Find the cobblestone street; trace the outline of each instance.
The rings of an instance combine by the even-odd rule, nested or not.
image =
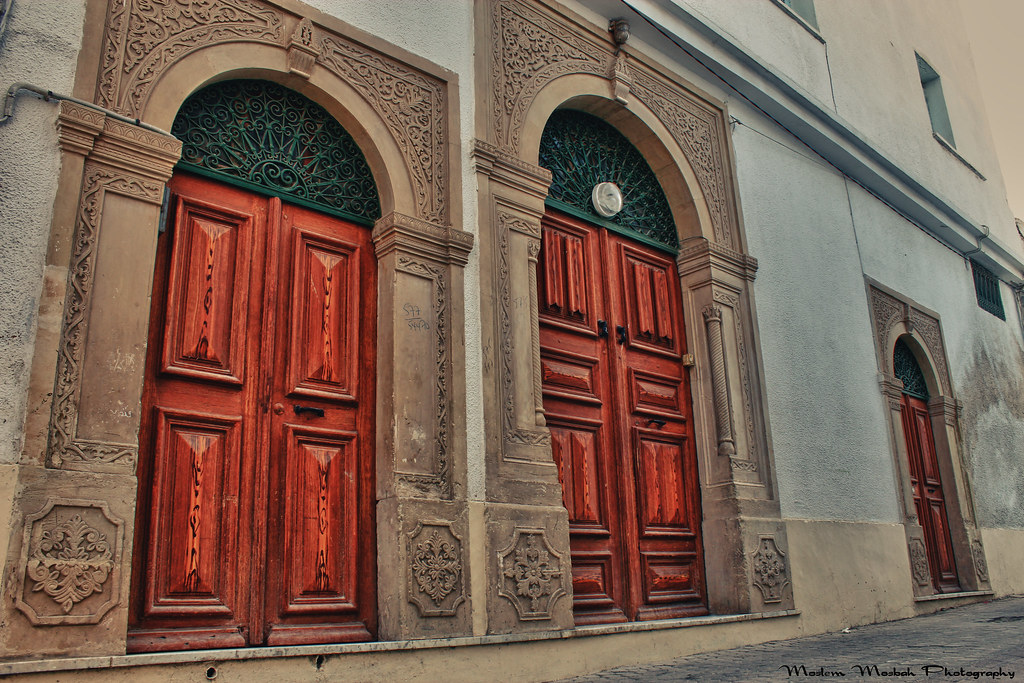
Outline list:
[[[950,609],[937,613],[899,621],[858,627],[848,631],[755,645],[681,658],[662,664],[619,668],[569,680],[575,683],[592,683],[622,681],[735,681],[754,682],[828,678],[889,680],[942,681],[965,680],[996,681],[1017,680],[1024,675],[1024,597],[1015,597]]]

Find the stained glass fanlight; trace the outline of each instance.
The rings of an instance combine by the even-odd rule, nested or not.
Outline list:
[[[678,236],[665,193],[650,167],[637,149],[615,128],[597,117],[580,111],[561,109],[551,115],[542,134],[539,163],[553,173],[548,201],[549,205],[674,252],[678,250]],[[599,217],[590,199],[593,189],[599,182],[614,182],[623,194],[622,211],[610,218]]]
[[[898,339],[895,345],[893,359],[894,375],[903,382],[904,387],[903,392],[926,401],[930,398],[924,374],[913,353],[903,339]]]
[[[214,84],[195,93],[181,106],[171,132],[183,142],[182,158],[178,167],[356,221],[371,224],[381,213],[377,189],[365,158],[352,137],[324,108],[300,94],[270,82],[257,80],[230,80]]]

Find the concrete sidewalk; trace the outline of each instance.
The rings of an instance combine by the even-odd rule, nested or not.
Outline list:
[[[1024,597],[1013,597],[955,608],[932,614],[894,622],[857,627],[848,631],[755,645],[681,658],[662,664],[619,668],[569,680],[579,683],[626,681],[786,681],[832,679],[942,681],[968,680],[1003,681],[1024,679]]]

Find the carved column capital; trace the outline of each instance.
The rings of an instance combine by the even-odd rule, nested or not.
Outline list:
[[[89,156],[89,161],[126,172],[137,177],[162,183],[166,182],[170,177],[181,153],[182,143],[176,138],[151,131],[132,124],[106,117],[102,132],[97,138]]]
[[[487,176],[493,181],[498,182],[512,189],[517,190],[535,199],[543,201],[547,196],[551,181],[551,172],[543,167],[525,162],[493,145],[479,139],[475,141],[472,155],[478,172]]]
[[[414,254],[441,262],[465,265],[474,242],[474,238],[472,234],[449,227],[441,226],[396,212],[392,212],[376,221],[372,236],[378,258],[394,251]]]
[[[85,156],[92,150],[95,140],[103,130],[106,115],[101,112],[65,100],[60,102],[57,124],[58,140],[61,150]]]
[[[757,259],[746,254],[702,237],[691,237],[681,242],[677,262],[679,274],[684,278],[696,271],[703,269],[711,269],[711,279],[715,281],[725,281],[729,276],[752,282],[755,278],[758,265]]]
[[[882,394],[885,396],[891,410],[899,412],[900,408],[904,386],[902,381],[891,375],[886,373],[879,376],[879,383]]]

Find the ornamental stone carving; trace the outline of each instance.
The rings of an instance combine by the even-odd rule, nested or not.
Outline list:
[[[623,103],[632,94],[656,113],[682,148],[695,172],[709,208],[716,242],[734,246],[736,220],[725,158],[727,144],[722,113],[714,107],[689,95],[679,86],[625,56],[613,42],[585,32],[532,4],[510,0],[493,2],[491,34],[492,125],[497,145],[518,154],[520,150],[520,137],[533,99],[548,82],[567,74],[591,74],[608,78],[615,96]]]
[[[447,86],[442,80],[365,46],[290,15],[260,0],[162,0],[156,3],[143,0],[112,0],[108,11],[96,100],[99,104],[130,117],[142,116],[147,102],[160,76],[172,65],[202,48],[229,43],[260,43],[285,49],[289,71],[307,79],[318,64],[334,73],[360,93],[378,113],[404,155],[413,181],[419,218],[444,225],[449,221],[448,200],[449,177],[447,104]],[[285,30],[294,21],[294,31]]]
[[[563,557],[548,544],[545,530],[516,528],[510,545],[498,553],[499,585],[498,593],[511,601],[521,621],[551,619],[554,603],[567,593],[568,572],[563,563]]]
[[[123,541],[123,521],[111,514],[103,502],[50,498],[39,512],[26,518],[19,576],[20,584],[15,601],[16,606],[36,625],[95,624],[120,601],[121,556]]]
[[[975,539],[972,544],[972,551],[976,572],[979,580],[985,583],[989,581],[988,569],[984,551],[981,541],[979,539]]]
[[[465,599],[464,577],[461,540],[446,523],[432,524],[419,523],[408,535],[409,579],[408,593],[410,602],[416,605],[422,617],[454,616],[457,608]]]
[[[920,586],[925,586],[929,585],[931,578],[926,549],[922,540],[915,538],[910,540],[909,547],[912,573],[916,583]]]
[[[104,442],[78,439],[79,398],[89,320],[89,312],[95,276],[100,223],[105,193],[112,192],[155,203],[160,203],[161,186],[109,168],[91,164],[85,164],[82,194],[69,273],[63,325],[57,364],[57,372],[50,424],[50,465],[57,468],[133,472],[138,454],[138,444]]]
[[[908,332],[913,332],[926,348],[934,364],[943,395],[950,396],[952,392],[940,323],[935,317],[875,286],[871,286],[870,291],[872,316],[875,326],[876,344],[883,374],[893,375],[891,339],[893,328],[902,323]]]
[[[759,544],[753,555],[753,585],[760,590],[764,603],[782,603],[784,589],[790,584],[790,578],[785,558],[785,553],[778,548],[773,536],[762,536]]]

